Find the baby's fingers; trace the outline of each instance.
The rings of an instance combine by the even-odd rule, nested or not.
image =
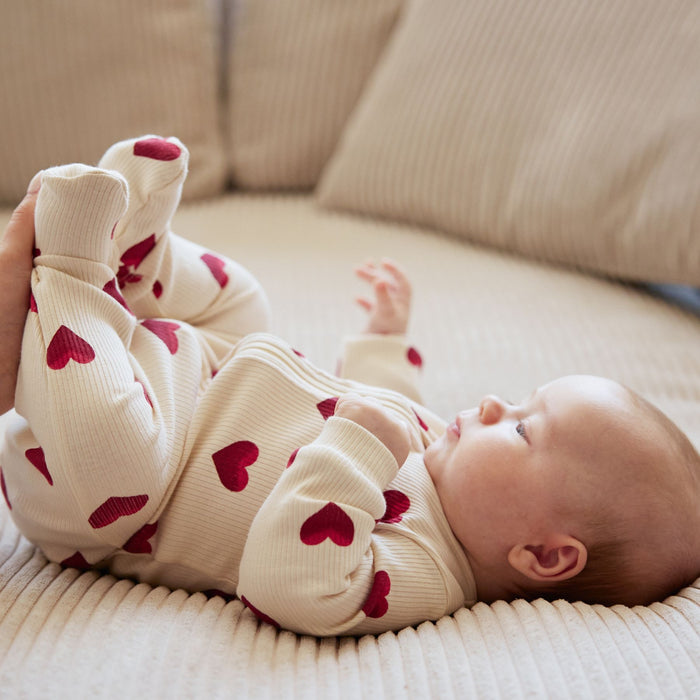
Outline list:
[[[357,276],[365,281],[372,282],[377,278],[377,268],[374,262],[368,261],[360,265],[355,268],[355,272]]]
[[[407,275],[404,269],[399,264],[392,260],[385,257],[381,262],[381,266],[389,275],[396,286],[401,289],[410,289],[410,283]]]
[[[365,310],[369,312],[373,311],[374,305],[370,300],[365,297],[356,297],[355,302]]]

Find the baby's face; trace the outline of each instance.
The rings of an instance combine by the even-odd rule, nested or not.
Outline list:
[[[442,437],[427,448],[424,459],[436,488],[449,524],[470,557],[485,563],[491,558],[502,556],[515,544],[532,542],[528,538],[553,527],[552,518],[561,519],[562,507],[570,498],[585,499],[610,496],[606,478],[607,470],[601,466],[610,462],[608,449],[624,435],[634,420],[625,389],[611,381],[591,376],[572,376],[562,378],[541,387],[519,404],[511,404],[495,396],[486,396],[477,408],[461,412]],[[575,523],[558,523],[557,527],[575,529]]]

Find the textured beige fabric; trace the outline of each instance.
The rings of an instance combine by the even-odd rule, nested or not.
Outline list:
[[[322,179],[319,200],[329,206],[431,226],[500,248],[630,279],[700,284],[700,5],[694,0],[647,0],[532,2],[513,0],[414,0],[409,6]]]
[[[238,602],[187,594],[49,565],[16,531],[0,497],[0,686],[7,697],[231,697],[475,697],[694,697],[700,685],[700,582],[662,603],[635,609],[547,603],[481,604],[431,624],[374,637],[319,640],[282,633],[260,623]],[[183,208],[175,218],[174,230],[247,265],[267,288],[274,312],[273,327],[316,363],[332,369],[341,336],[361,328],[363,313],[353,310],[353,297],[363,286],[353,281],[352,264],[369,256],[393,255],[403,262],[415,284],[415,311],[411,336],[425,359],[423,393],[427,404],[446,418],[490,391],[516,401],[544,381],[572,371],[603,374],[625,382],[659,405],[700,444],[700,319],[636,289],[487,250],[421,230],[318,211],[308,197],[234,196]],[[0,212],[0,230],[10,216]]]
[[[14,203],[22,197],[34,172],[50,166],[76,161],[94,164],[112,142],[146,133],[176,135],[186,142],[191,154],[192,174],[185,187],[185,197],[216,195],[223,187],[225,169],[217,100],[216,58],[217,42],[209,4],[200,0],[154,0],[144,3],[131,0],[97,3],[85,0],[57,3],[30,0],[3,3],[0,31],[0,150],[2,165],[0,172],[0,201]]]
[[[233,0],[229,62],[229,159],[235,183],[244,188],[311,188],[335,146],[343,126],[379,56],[394,25],[402,0],[284,0],[276,2],[261,2],[257,0]]]

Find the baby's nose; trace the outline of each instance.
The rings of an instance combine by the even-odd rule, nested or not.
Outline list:
[[[482,424],[489,425],[496,423],[501,419],[506,410],[506,405],[504,401],[498,397],[493,395],[487,395],[481,400],[479,408],[479,419]]]

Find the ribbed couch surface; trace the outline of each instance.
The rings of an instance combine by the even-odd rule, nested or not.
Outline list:
[[[700,582],[661,603],[631,609],[545,601],[484,604],[418,627],[372,637],[317,640],[279,631],[257,620],[239,601],[156,588],[91,572],[83,573],[48,563],[17,531],[3,502],[0,508],[0,695],[10,698],[143,697],[461,698],[520,697],[594,698],[617,697],[696,697],[700,691]],[[364,319],[352,300],[362,287],[353,277],[352,266],[365,258],[389,255],[403,262],[415,284],[415,309],[410,335],[424,357],[423,393],[426,405],[447,419],[489,391],[516,400],[555,376],[576,372],[602,374],[626,383],[659,405],[700,445],[700,317],[638,288],[484,249],[428,230],[324,212],[307,195],[232,195],[182,207],[175,220],[175,231],[247,264],[269,290],[275,329],[314,362],[332,371],[341,337],[358,329]],[[11,211],[3,210],[0,222],[3,227]]]

